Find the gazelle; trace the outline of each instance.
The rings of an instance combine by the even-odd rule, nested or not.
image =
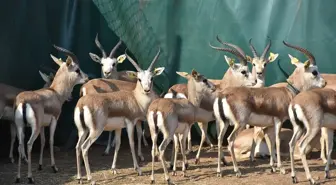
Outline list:
[[[0,97],[1,95],[0,102],[1,100],[0,107],[0,114],[1,114],[0,118],[2,119],[11,121],[10,126],[11,140],[9,156],[11,163],[14,163],[13,150],[15,141],[17,134],[17,132],[14,121],[14,110],[13,110],[15,98],[19,93],[24,91],[25,90],[21,89],[5,84],[0,83],[0,87],[1,91]],[[39,73],[44,81],[45,81],[43,88],[48,87],[50,86],[52,81],[54,77],[54,73],[50,73],[50,75],[48,75],[40,71],[39,72]],[[25,153],[25,152],[22,153],[22,157],[27,163],[27,159]],[[41,147],[45,140],[41,134]]]
[[[287,43],[283,41],[284,44],[289,47],[297,50],[305,54],[309,59],[304,64],[291,61],[296,68],[289,78],[287,79],[288,85],[287,87],[271,87],[257,88],[235,87],[230,87],[219,93],[213,105],[214,110],[217,121],[220,123],[220,129],[221,135],[225,133],[229,123],[233,123],[234,129],[228,138],[229,148],[228,146],[233,162],[234,170],[239,178],[242,174],[238,168],[233,148],[234,141],[238,132],[248,123],[255,126],[271,126],[261,122],[263,120],[268,116],[274,119],[276,134],[277,162],[277,166],[283,174],[284,170],[281,165],[280,150],[280,141],[279,134],[283,121],[289,118],[288,113],[288,107],[294,96],[298,94],[298,92],[308,90],[312,88],[326,86],[326,82],[320,75],[317,68],[314,56],[307,50]],[[217,171],[218,175],[221,175],[220,163]],[[272,170],[274,171],[273,160],[272,158],[271,161]],[[271,146],[271,159],[274,151]]]
[[[159,50],[147,70],[142,70],[134,60],[125,53],[125,55],[132,64],[136,68],[137,72],[129,71],[127,73],[130,77],[138,79],[134,91],[119,91],[108,93],[92,94],[88,94],[80,98],[76,106],[74,116],[75,121],[78,131],[79,138],[76,146],[77,168],[77,179],[81,182],[81,166],[80,157],[81,151],[84,160],[87,176],[87,180],[93,183],[88,158],[88,151],[91,146],[101,134],[105,130],[115,130],[116,137],[115,153],[111,169],[116,173],[116,162],[120,144],[120,139],[121,129],[126,127],[129,139],[130,146],[133,159],[134,167],[140,176],[141,174],[141,170],[138,165],[134,150],[133,130],[135,125],[138,120],[143,120],[146,115],[148,106],[158,96],[152,91],[153,78],[159,75],[164,71],[164,67],[157,68],[153,70],[152,69],[160,54],[160,50]]]
[[[125,81],[134,83],[134,86],[131,86],[131,88],[125,90],[133,90],[135,86],[136,78],[131,78],[127,75],[126,71],[117,71],[118,64],[123,62],[126,58],[125,55],[121,55],[116,58],[115,57],[116,52],[122,43],[121,39],[117,44],[111,51],[109,55],[110,56],[107,56],[105,51],[98,38],[98,34],[97,33],[95,40],[96,45],[100,50],[102,54],[102,58],[97,55],[93,53],[89,53],[89,54],[93,61],[97,62],[97,63],[101,64],[101,72],[102,78],[109,79],[113,79]],[[113,147],[115,143],[115,137],[111,145],[112,132],[109,132],[109,134],[107,146],[104,152],[104,155],[108,155],[110,150],[111,146]],[[141,135],[145,146],[149,146],[146,140],[142,131],[140,133],[141,127],[141,122],[139,122],[136,127],[137,129],[138,139],[141,141]],[[138,155],[142,161],[143,159],[142,155]],[[120,89],[124,89],[122,85]],[[88,87],[82,87],[85,89]],[[141,148],[141,143],[139,144]]]
[[[162,133],[164,138],[159,148],[159,158],[161,161],[164,171],[165,179],[169,184],[173,184],[170,180],[164,158],[165,149],[172,139],[174,138],[174,155],[171,157],[174,159],[173,166],[173,175],[176,175],[176,164],[179,142],[180,140],[181,151],[183,159],[182,171],[184,177],[187,166],[187,161],[185,151],[186,139],[191,125],[196,121],[203,121],[208,122],[214,119],[213,113],[200,108],[199,107],[201,101],[206,92],[208,91],[212,92],[216,90],[215,85],[206,79],[205,77],[194,70],[193,69],[191,74],[180,72],[176,73],[188,80],[187,87],[188,85],[188,99],[160,98],[153,101],[148,108],[147,118],[152,140],[152,169],[151,182],[154,183],[154,161],[157,146],[157,127]]]
[[[44,132],[44,127],[49,126],[50,128],[50,143],[51,165],[54,172],[57,172],[58,170],[55,164],[53,147],[54,139],[54,134],[63,103],[70,97],[73,87],[77,84],[82,84],[88,81],[88,76],[82,72],[79,66],[77,57],[71,52],[63,48],[53,45],[58,51],[62,52],[68,56],[66,63],[59,60],[54,61],[60,66],[57,72],[52,83],[49,88],[45,88],[33,91],[24,91],[17,95],[15,102],[15,121],[18,133],[19,143],[19,160],[24,150],[23,146],[24,138],[24,127],[29,125],[32,129],[32,134],[27,144],[28,162],[28,177],[29,183],[34,183],[31,167],[31,152],[33,144],[40,132]],[[20,177],[21,159],[18,162],[18,172],[16,182],[20,182]]]
[[[328,128],[331,133],[328,135],[330,136],[327,140],[326,148],[327,152],[327,161],[325,169],[325,178],[330,178],[329,168],[331,161],[331,154],[333,146],[333,132],[336,128],[335,124],[336,114],[336,91],[332,89],[326,88],[321,89],[313,89],[310,91],[303,92],[297,95],[291,102],[288,108],[288,113],[293,126],[293,136],[289,144],[290,148],[291,164],[291,175],[293,183],[297,183],[296,173],[295,173],[293,152],[295,147],[295,144],[300,137],[305,133],[303,138],[299,144],[299,148],[302,162],[306,173],[306,177],[310,182],[310,184],[317,184],[311,175],[306,158],[307,147],[318,133],[322,127]]]

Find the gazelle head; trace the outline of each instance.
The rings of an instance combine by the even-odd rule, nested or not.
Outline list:
[[[158,52],[152,61],[150,65],[147,70],[142,70],[136,62],[129,56],[128,56],[126,51],[125,50],[125,55],[127,58],[133,65],[136,68],[137,72],[131,71],[126,71],[127,75],[131,78],[137,78],[138,80],[137,85],[139,85],[140,84],[142,88],[144,94],[147,94],[151,92],[153,84],[153,78],[159,75],[163,72],[165,68],[163,67],[155,68],[153,71],[152,69],[158,58],[160,54],[160,48]]]
[[[324,78],[322,78],[320,74],[316,65],[315,57],[314,57],[312,53],[305,49],[297,46],[292,45],[284,41],[282,42],[288,47],[292,48],[301,52],[309,59],[303,63],[301,62],[296,58],[290,55],[291,54],[288,55],[291,60],[291,63],[296,66],[296,68],[290,76],[288,77],[287,82],[292,85],[300,91],[303,91],[308,90],[314,88],[321,88],[325,87],[327,83],[326,82]]]
[[[259,56],[255,48],[252,43],[252,39],[249,40],[249,45],[251,50],[253,54],[253,58],[252,58],[249,56],[247,56],[247,60],[253,65],[253,69],[256,74],[255,73],[257,80],[258,78],[260,79],[264,78],[265,74],[266,65],[269,63],[275,61],[278,56],[278,54],[275,54],[271,52],[268,58],[266,58],[266,54],[267,54],[271,47],[271,41],[268,37],[269,41],[262,54]]]
[[[78,60],[75,54],[63,48],[54,45],[54,46],[58,51],[62,52],[66,55],[68,56],[65,62],[64,63],[61,59],[57,59],[55,56],[51,55],[51,57],[54,61],[56,63],[60,66],[54,78],[54,82],[55,81],[57,77],[58,81],[55,83],[67,83],[72,86],[76,85],[77,84],[81,84],[86,83],[89,79],[88,80],[88,75],[83,72],[80,68],[79,65]]]
[[[111,51],[108,57],[106,54],[106,53],[98,39],[98,35],[97,33],[95,40],[96,46],[100,49],[102,53],[102,57],[100,57],[97,55],[93,53],[89,53],[90,56],[92,60],[100,64],[101,64],[101,68],[104,78],[110,78],[113,73],[117,71],[117,67],[118,63],[122,63],[125,59],[126,58],[125,55],[122,55],[116,58],[115,57],[115,53],[122,43],[121,39],[117,44]]]
[[[234,55],[239,59],[240,63],[235,63],[234,59],[231,58],[224,55],[224,57],[229,66],[229,69],[227,73],[231,73],[232,79],[237,86],[253,86],[256,84],[256,80],[251,73],[248,67],[247,62],[247,58],[245,54],[242,49],[237,46],[233,44],[221,41],[217,35],[217,40],[222,44],[233,48],[223,48],[212,46],[209,42],[209,46],[214,49],[221,51],[225,51],[230,53]]]
[[[42,78],[45,82],[44,86],[43,87],[45,88],[50,86],[54,78],[54,74],[52,72],[48,75],[44,73],[39,70],[39,73]]]
[[[201,93],[214,92],[216,89],[215,85],[211,82],[203,75],[199,73],[195,70],[193,69],[190,75],[186,72],[175,72],[179,75],[184,78],[188,80],[188,93],[190,89],[192,89],[197,93]]]

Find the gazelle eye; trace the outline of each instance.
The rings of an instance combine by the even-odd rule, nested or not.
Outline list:
[[[116,64],[117,63],[113,63],[112,66],[115,66]]]
[[[267,63],[264,63],[264,67],[266,67]]]
[[[77,68],[75,72],[79,74],[80,74],[80,69],[78,67],[78,70]]]
[[[313,73],[312,74],[315,76],[319,75],[317,74],[319,73],[315,70],[311,72]]]
[[[203,79],[203,83],[206,83],[207,81],[207,79]]]
[[[255,66],[255,63],[253,63],[253,66]]]
[[[246,71],[241,71],[241,74],[245,75],[246,73]]]
[[[140,83],[141,81],[141,79],[137,79],[139,80]]]

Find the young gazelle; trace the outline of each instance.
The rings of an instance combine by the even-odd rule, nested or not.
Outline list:
[[[77,84],[82,84],[88,81],[88,76],[82,72],[79,66],[77,57],[71,52],[58,46],[53,46],[59,51],[68,55],[66,62],[58,61],[60,60],[55,61],[60,67],[57,72],[53,81],[49,88],[45,88],[33,91],[25,91],[17,95],[15,102],[15,121],[18,133],[19,143],[19,160],[24,150],[23,146],[24,138],[24,127],[29,125],[32,129],[32,134],[27,144],[28,162],[28,178],[30,184],[34,182],[32,175],[31,164],[31,152],[33,144],[37,137],[44,127],[49,126],[50,128],[50,142],[51,164],[53,171],[57,172],[58,170],[55,164],[53,147],[54,139],[54,133],[61,110],[63,104],[70,96],[74,86]],[[20,177],[21,159],[18,162],[18,172],[16,182],[20,182]]]
[[[191,74],[178,72],[176,73],[188,80],[188,100],[184,99],[160,98],[153,101],[148,108],[147,118],[150,130],[153,145],[152,150],[152,169],[151,182],[154,183],[154,159],[156,154],[157,142],[157,127],[163,134],[163,140],[159,148],[159,156],[164,170],[165,178],[168,184],[172,184],[169,177],[164,158],[165,149],[174,136],[174,146],[175,146],[173,158],[174,158],[173,169],[173,175],[176,175],[176,162],[179,143],[180,140],[181,151],[183,159],[183,163],[182,167],[183,175],[185,175],[187,163],[185,152],[185,144],[189,129],[190,129],[190,124],[192,124],[196,121],[210,121],[214,119],[213,113],[200,108],[199,107],[201,100],[207,91],[214,92],[216,89],[213,83],[209,82],[205,77],[194,70],[193,69]]]
[[[324,162],[325,152],[327,153],[327,160],[325,170],[325,178],[330,178],[329,169],[330,164],[333,163],[331,159],[331,154],[333,146],[333,132],[336,128],[335,124],[336,116],[336,95],[335,88],[328,88],[328,84],[324,89],[315,89],[298,94],[292,101],[288,108],[288,113],[293,126],[293,135],[289,145],[290,149],[291,167],[291,174],[293,183],[297,183],[297,181],[294,164],[294,155],[295,145],[302,135],[305,134],[298,145],[302,162],[305,170],[307,179],[309,180],[311,184],[316,184],[310,173],[310,172],[306,158],[306,154],[310,151],[307,148],[321,129],[321,138],[320,142],[321,146],[321,157]]]
[[[105,51],[98,39],[98,35],[97,33],[95,40],[96,46],[101,50],[102,56],[101,58],[97,55],[93,53],[89,53],[89,54],[93,61],[97,62],[97,63],[101,64],[101,72],[102,78],[109,79],[113,79],[125,81],[134,83],[129,90],[133,90],[135,86],[135,82],[138,80],[134,78],[129,78],[129,77],[126,72],[127,71],[117,71],[118,64],[123,62],[126,58],[125,55],[120,55],[119,57],[115,58],[115,54],[117,50],[121,45],[122,43],[121,39],[117,44],[111,51],[109,55],[110,56],[107,56]],[[115,138],[114,138],[112,143],[111,144],[112,132],[109,132],[109,134],[107,146],[104,152],[104,155],[108,155],[110,150],[111,146],[113,147],[115,143]],[[143,136],[140,131],[141,129],[141,122],[139,122],[136,127],[139,134],[138,138],[141,142],[141,136]],[[148,144],[145,138],[146,137],[143,137],[143,141],[145,146],[149,145]],[[140,157],[142,161],[143,159],[142,155],[141,154]],[[140,141],[140,145],[141,147],[141,143]]]
[[[285,87],[272,87],[256,88],[236,87],[228,88],[218,94],[213,106],[216,118],[220,123],[221,127],[220,132],[226,131],[227,128],[230,122],[234,125],[234,129],[228,138],[229,148],[228,146],[232,158],[235,172],[238,177],[242,175],[238,168],[237,163],[233,149],[234,140],[238,132],[248,123],[255,126],[272,126],[270,125],[265,125],[259,120],[264,120],[266,116],[273,117],[275,123],[277,156],[277,166],[283,174],[284,170],[281,165],[280,150],[280,141],[279,134],[283,121],[289,118],[288,113],[288,107],[290,102],[298,92],[308,90],[317,87],[323,87],[326,85],[326,81],[319,75],[314,56],[310,52],[305,49],[283,42],[287,46],[303,53],[310,59],[303,64],[291,61],[297,68],[287,80],[289,86]],[[273,172],[274,170],[273,163],[273,159],[270,159]],[[221,174],[221,169],[217,168],[217,173]],[[271,146],[271,156],[272,158],[273,151]]]
[[[159,56],[161,50],[159,50],[147,70],[142,70],[135,61],[126,54],[125,54],[129,61],[131,62],[138,72],[128,71],[127,74],[131,77],[138,79],[135,89],[132,91],[119,91],[108,93],[88,94],[80,98],[76,106],[74,116],[75,121],[78,131],[79,138],[76,146],[77,168],[77,179],[81,182],[81,166],[80,157],[81,151],[84,160],[87,176],[87,180],[91,182],[92,178],[88,158],[88,151],[91,146],[101,134],[105,130],[110,131],[115,130],[116,136],[116,141],[115,152],[113,162],[111,169],[116,173],[116,163],[118,152],[120,145],[120,139],[121,129],[126,127],[129,139],[130,146],[133,159],[134,167],[140,176],[141,174],[141,170],[138,165],[134,150],[133,129],[137,121],[145,119],[148,106],[158,96],[152,91],[153,78],[163,73],[164,67],[157,68],[153,70],[152,69]]]
[[[14,112],[13,107],[15,99],[15,98],[19,93],[25,91],[22,89],[20,89],[6,84],[0,83],[0,119],[11,121],[10,126],[11,140],[10,145],[9,158],[11,163],[14,163],[13,150],[16,137],[17,136],[17,132],[14,121]],[[39,72],[41,76],[45,82],[44,87],[48,87],[51,83],[54,75],[51,72],[49,76],[39,71]],[[22,159],[24,159],[27,163],[27,159],[25,153],[22,154]],[[42,143],[42,138],[41,141]]]

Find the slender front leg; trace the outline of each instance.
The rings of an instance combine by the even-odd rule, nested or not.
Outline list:
[[[121,133],[121,129],[117,129],[119,130],[115,130],[115,137],[114,135],[115,141],[115,151],[113,159],[113,163],[112,164],[111,169],[113,173],[114,174],[116,175],[117,173],[116,168],[116,164],[119,148],[120,150],[120,143]]]
[[[41,146],[40,153],[39,166],[38,170],[42,170],[43,158],[43,152],[45,144],[45,136],[44,127],[41,127],[40,132]]]
[[[286,172],[284,168],[282,167],[281,160],[281,156],[280,145],[281,141],[280,138],[280,134],[281,128],[283,123],[282,120],[278,119],[279,118],[274,118],[275,124],[276,143],[277,157],[277,167],[279,170],[281,174],[286,174]]]
[[[329,141],[327,141],[328,137],[328,129],[324,127],[322,127],[321,130],[320,144],[321,146],[320,158],[322,159],[324,165],[325,164],[327,163],[326,152],[325,146],[328,145],[325,143]]]
[[[254,127],[253,129],[254,129],[252,142],[250,154],[250,161],[251,163],[255,161],[254,154],[255,154],[255,150],[258,134],[258,133],[256,129],[258,128]]]
[[[199,146],[195,161],[195,164],[199,164],[200,160],[200,154],[204,141],[206,140],[207,132],[206,133],[207,129],[208,123],[206,123],[198,122],[199,127],[202,133],[201,134],[201,139],[200,146]]]
[[[268,149],[270,153],[270,160],[271,172],[276,172],[276,169],[274,165],[275,157],[274,159],[275,155],[274,146],[274,142],[266,132],[265,135],[265,139]]]
[[[137,123],[132,123],[130,120],[126,119],[125,118],[126,124],[127,132],[132,155],[134,165],[134,169],[137,171],[139,176],[143,175],[142,174],[140,167],[139,167],[135,153],[134,146],[134,135],[133,130],[134,132],[134,125]]]
[[[148,144],[145,134],[146,130],[148,131],[148,129],[145,129],[149,126],[148,125],[144,123],[144,129],[142,131],[142,137],[145,148],[146,146],[147,148]],[[140,125],[142,123],[140,120]]]
[[[141,150],[142,136],[142,128],[141,121],[137,121],[135,126],[136,126],[137,135],[138,147],[138,156],[142,162],[143,160],[144,162],[144,158]]]
[[[10,123],[10,127],[11,139],[10,150],[9,154],[9,158],[11,163],[14,163],[13,151],[15,140],[17,135],[17,131],[14,123]]]
[[[189,131],[189,128],[185,129],[185,132],[181,135],[180,136],[180,141],[181,151],[183,163],[182,162],[182,167],[183,177],[186,177],[186,169],[188,168],[188,164],[187,157],[185,153],[186,147],[186,143],[187,135]]]
[[[191,151],[192,153],[192,146],[191,135],[191,131],[193,123],[192,125],[191,123],[190,128],[188,134],[188,139],[187,140],[188,144],[187,147],[188,145],[186,153],[188,155]]]
[[[58,169],[55,164],[54,153],[54,135],[57,123],[57,119],[56,118],[52,118],[50,126],[50,142],[49,140],[50,146],[49,145],[50,149],[51,161],[51,166],[55,174],[56,173],[58,172]]]
[[[111,146],[113,144],[114,147],[115,145],[115,136],[114,139],[112,144],[111,144],[112,134],[113,131],[109,131],[108,142],[105,150],[103,154],[103,156],[107,156],[109,153]]]
[[[174,147],[176,149],[172,150],[175,152],[171,155],[174,156],[173,159],[173,165],[172,165],[173,167],[172,172],[172,176],[176,176],[177,175],[176,172],[176,165],[177,157],[178,153],[179,143],[178,135],[176,134],[174,134],[174,143],[173,141]]]

